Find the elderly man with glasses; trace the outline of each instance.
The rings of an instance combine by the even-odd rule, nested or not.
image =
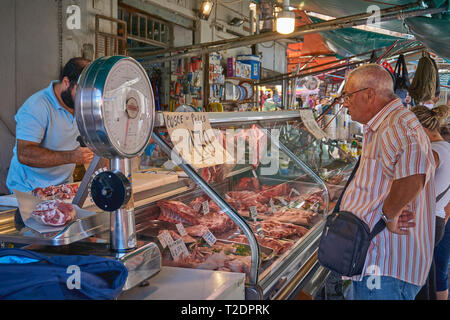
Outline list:
[[[430,143],[416,116],[404,107],[400,99],[394,94],[392,78],[384,68],[376,64],[368,64],[355,69],[348,77],[340,100],[354,121],[364,124],[363,148],[359,166],[341,201],[340,210],[351,212],[368,224],[371,230],[381,218],[385,221],[387,227],[373,239],[369,248],[362,274],[352,278],[351,297],[358,300],[378,299],[387,300],[413,300],[425,281],[431,264],[434,239],[434,210],[435,202],[434,179],[434,161]]]

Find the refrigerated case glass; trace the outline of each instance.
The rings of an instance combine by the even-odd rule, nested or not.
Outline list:
[[[312,255],[317,246],[317,242],[325,217],[329,210],[329,194],[326,186],[317,173],[300,160],[295,146],[284,147],[282,133],[286,121],[274,121],[269,118],[258,121],[238,122],[224,120],[214,124],[216,135],[223,143],[224,147],[234,156],[235,162],[196,170],[213,191],[230,206],[239,216],[243,223],[251,229],[259,245],[259,261],[257,273],[257,283],[262,289],[265,298],[273,298]],[[138,210],[136,218],[139,236],[159,243],[163,258],[163,265],[247,273],[248,282],[252,267],[250,242],[242,230],[227,213],[228,209],[212,199],[177,167],[170,164],[169,158],[156,148],[152,154],[147,156],[144,168],[148,171],[164,171],[181,176],[176,186],[164,188],[172,193],[146,207]],[[182,237],[190,255],[174,259],[173,252],[163,247],[157,238],[164,230],[168,230],[174,240],[181,237],[178,223],[182,224],[187,234]],[[213,245],[202,237],[209,230],[216,241]],[[170,144],[170,140],[165,133],[164,140]],[[161,126],[159,132],[166,131]],[[291,121],[295,124],[299,119]]]

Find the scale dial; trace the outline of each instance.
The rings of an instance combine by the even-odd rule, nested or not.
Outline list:
[[[89,148],[99,155],[106,158],[121,157],[133,158],[143,151],[147,144],[153,129],[155,112],[153,91],[146,72],[139,63],[129,57],[115,56],[101,58],[90,64],[82,73],[77,90],[77,121],[80,132]]]

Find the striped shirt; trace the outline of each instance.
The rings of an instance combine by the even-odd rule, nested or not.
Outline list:
[[[426,181],[423,189],[416,198],[405,209],[416,213],[416,227],[409,229],[409,235],[400,235],[392,233],[386,228],[373,239],[370,245],[362,274],[351,278],[355,281],[360,281],[364,275],[372,275],[389,276],[416,285],[421,286],[425,283],[431,263],[433,251],[435,220],[435,198],[434,171],[435,165],[430,142],[416,116],[403,106],[400,99],[395,99],[389,103],[364,126],[363,146],[360,165],[353,179],[349,185],[342,199],[341,210],[352,212],[368,224],[371,230],[380,219],[383,205],[389,193],[392,181],[418,174],[426,174]]]

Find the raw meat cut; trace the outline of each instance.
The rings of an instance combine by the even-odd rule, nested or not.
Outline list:
[[[254,177],[243,177],[245,178],[241,178],[241,179],[237,185],[236,184],[235,190],[238,191],[246,190],[251,191],[260,190],[260,184],[258,179]]]
[[[183,237],[173,230],[167,230],[171,236],[174,241],[180,238],[182,238],[185,243],[190,243],[195,242],[195,239],[188,235],[183,236]],[[164,233],[164,230],[160,230],[159,233],[160,235],[163,231]]]
[[[298,224],[306,226],[312,226],[317,218],[318,214],[313,212],[302,209],[296,208],[281,208],[280,210],[276,211],[276,213],[270,216],[263,216],[260,218],[274,220],[280,222],[284,222]]]
[[[60,200],[66,200],[73,199],[75,195],[78,190],[78,184],[64,184],[56,186],[50,186],[43,188],[36,188],[32,191],[32,195],[38,197],[43,200],[51,200],[55,199]]]
[[[305,227],[299,226],[289,223],[283,223],[276,221],[272,219],[267,219],[258,223],[261,227],[262,232],[264,236],[267,236],[275,238],[300,238],[309,231]],[[256,223],[249,223],[252,228],[255,233],[256,231]]]
[[[185,228],[186,232],[191,236],[196,237],[201,237],[207,232],[208,228],[208,227],[198,224],[200,225],[190,226]]]
[[[199,217],[195,211],[191,208],[183,203],[179,201],[167,200],[162,200],[157,202],[157,205],[160,207],[161,211],[160,215],[157,219],[173,223],[178,223],[180,222],[184,224],[195,225],[200,224]]]
[[[294,243],[294,241],[290,240],[278,240],[270,237],[266,237],[262,238],[260,236],[256,235],[255,235],[257,240],[260,245],[273,249],[277,255],[281,254],[287,251]],[[233,238],[232,241],[237,242],[248,244],[248,240],[245,235],[240,235]]]
[[[199,173],[202,178],[208,183],[212,183],[221,182],[223,179],[223,165],[214,165],[216,166],[207,167],[199,169]]]
[[[62,226],[71,221],[75,218],[76,213],[72,205],[67,203],[62,202],[57,200],[50,200],[39,203],[35,210],[31,213],[31,217],[41,223],[45,225],[54,226]]]

